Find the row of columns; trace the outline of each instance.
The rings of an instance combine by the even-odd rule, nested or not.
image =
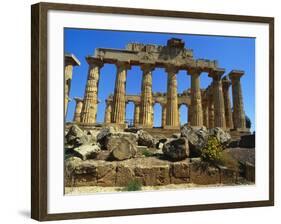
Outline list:
[[[244,73],[241,71],[232,71],[229,75],[231,82],[225,78],[222,80],[221,78],[224,73],[224,69],[216,69],[211,71],[209,75],[213,80],[211,87],[209,87],[207,95],[203,101],[200,86],[200,77],[201,71],[198,69],[191,69],[188,71],[191,78],[191,106],[189,112],[188,120],[192,126],[200,126],[228,128],[234,128],[245,129],[246,126],[240,78]],[[125,124],[126,95],[126,82],[127,70],[130,69],[130,64],[126,62],[116,62],[117,72],[115,84],[113,100],[112,104],[107,103],[105,118],[105,123]],[[141,67],[143,73],[141,91],[141,103],[135,107],[135,116],[134,122],[140,126],[148,128],[153,126],[153,115],[152,74],[155,65],[149,64],[142,64]],[[88,75],[88,79],[85,92],[83,105],[81,111],[81,117],[80,121],[83,123],[95,123],[96,121],[98,98],[98,86],[100,69],[103,65],[102,60],[96,59],[90,64]],[[177,129],[180,125],[179,118],[178,98],[177,89],[177,76],[178,68],[170,64],[165,68],[168,76],[167,89],[167,101],[165,106],[162,111],[162,123],[165,128]],[[233,108],[233,119],[229,94],[229,87],[232,82]]]

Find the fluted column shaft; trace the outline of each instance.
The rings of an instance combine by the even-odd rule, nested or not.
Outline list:
[[[134,115],[134,126],[137,126],[139,123],[139,119],[140,121],[139,117],[140,119],[140,105],[139,104],[135,104]]]
[[[208,120],[209,128],[213,128],[215,127],[214,112],[214,104],[213,93],[213,89],[212,86],[209,90],[208,95],[208,115],[209,119]]]
[[[111,119],[112,123],[120,124],[124,124],[125,120],[125,116],[126,102],[125,103],[126,95],[126,79],[127,71],[130,67],[128,63],[123,62],[119,62],[116,64],[117,68],[117,75],[115,83],[114,96],[113,95],[112,114]]]
[[[192,111],[191,124],[193,126],[203,126],[203,119],[202,102],[201,98],[200,81],[200,71],[196,70],[191,70],[189,72],[191,76],[191,113]]]
[[[143,72],[142,81],[141,94],[140,113],[140,118],[139,123],[144,127],[152,127],[153,122],[152,113],[153,112],[152,103],[153,99],[152,94],[152,72],[154,69],[153,65],[148,64],[144,64],[140,66]]]
[[[162,125],[160,125],[164,128],[166,125],[166,105],[162,105]]]
[[[76,104],[74,115],[73,121],[76,122],[80,122],[81,120],[81,113],[83,105],[83,100],[79,98],[75,98]]]
[[[231,106],[229,91],[229,88],[231,84],[230,80],[229,80],[225,78],[222,80],[223,90],[224,102],[225,108],[225,112],[226,128],[231,129],[233,129],[233,122]]]
[[[178,102],[177,85],[177,77],[176,75],[178,71],[178,69],[172,66],[166,68],[166,72],[168,73],[167,94],[166,114],[166,128],[175,128],[175,129],[179,128],[178,106]]]
[[[96,123],[96,119],[98,103],[98,87],[100,72],[100,68],[104,65],[100,62],[98,61],[94,62],[96,63],[90,64],[88,72],[88,77],[85,91],[84,98],[83,106],[81,114],[81,122],[91,124]]]
[[[202,106],[203,104],[203,123],[205,127],[209,127],[209,115],[208,111],[209,113],[208,105],[208,101],[206,100],[204,100]]]
[[[213,78],[213,89],[214,109],[214,113],[215,119],[214,117],[215,127],[227,128],[226,127],[225,116],[224,99],[223,95],[222,86],[221,77],[224,72],[224,69],[218,69],[213,71],[208,75]]]
[[[242,91],[240,80],[241,76],[245,73],[242,71],[232,71],[229,75],[230,78],[232,82],[232,87],[233,107],[233,116],[234,128],[239,129],[246,129],[246,124],[244,108],[243,100]]]
[[[107,125],[108,124],[112,121],[111,120],[112,106],[112,104],[111,106],[112,102],[105,102],[107,103],[106,105],[105,116],[104,121]]]

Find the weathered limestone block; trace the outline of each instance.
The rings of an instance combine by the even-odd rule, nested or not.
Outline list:
[[[135,167],[134,171],[136,179],[140,181],[144,186],[152,186],[165,185],[170,184],[169,170],[169,166],[167,164],[166,166],[162,165],[163,166],[153,166],[151,167],[147,166],[145,167],[141,166]]]
[[[125,138],[114,137],[110,137],[108,141],[106,146],[109,151],[111,152],[110,159],[119,161],[129,159],[135,157],[137,152],[136,145],[137,144],[133,144],[132,141],[129,140]]]
[[[196,184],[204,185],[209,184],[216,184],[220,183],[221,178],[220,175],[220,170],[217,168],[209,166],[207,163],[203,162],[194,162],[190,164],[190,182]]]
[[[180,138],[176,139],[166,142],[163,147],[163,152],[164,154],[169,160],[174,161],[179,161],[184,159],[188,157],[189,155],[189,150],[188,141],[185,139],[187,138]]]
[[[66,145],[70,146],[75,147],[79,146],[83,144],[87,144],[90,140],[90,136],[89,136],[82,130],[76,125],[74,125],[70,127],[68,132],[66,136],[65,135]]]
[[[155,147],[156,141],[153,136],[148,133],[148,132],[143,130],[139,130],[137,133],[138,137],[138,145],[143,146],[151,147]]]
[[[223,184],[235,184],[237,182],[239,173],[236,171],[229,169],[226,167],[219,166],[220,176],[220,183]]]
[[[215,136],[220,143],[226,146],[230,143],[231,139],[231,137],[229,133],[225,131],[222,128],[217,127],[209,129],[209,135]]]
[[[138,135],[134,133],[128,132],[119,131],[119,130],[113,127],[106,127],[101,130],[97,136],[97,142],[102,146],[100,147],[104,150],[109,150],[108,145],[109,140],[114,138],[115,139],[125,139],[130,141],[132,145],[137,145]]]
[[[201,155],[201,150],[205,145],[207,142],[209,134],[206,128],[204,127],[192,127],[187,124],[186,124],[181,127],[181,136],[187,139],[188,141],[190,152],[190,157],[197,157]]]
[[[113,186],[115,185],[116,177],[116,164],[108,163],[103,163],[105,164],[101,166],[97,166],[96,168],[97,186]]]
[[[66,160],[65,161],[65,185],[68,186],[72,187],[85,186],[92,186],[97,184],[97,177],[96,166],[92,166],[91,160],[82,161],[82,160],[76,157],[72,157]]]
[[[131,167],[121,164],[117,166],[116,173],[116,183],[115,181],[116,186],[127,186],[129,182],[135,179],[134,177],[134,173]]]
[[[80,146],[73,149],[73,150],[77,156],[83,160],[92,159],[96,158],[96,157],[99,153],[101,150],[99,146],[97,145],[82,145]]]
[[[171,180],[171,184],[178,184],[189,183],[190,179],[190,170],[189,163],[188,161],[184,161],[182,162],[175,162],[172,164],[171,165],[170,172]]]

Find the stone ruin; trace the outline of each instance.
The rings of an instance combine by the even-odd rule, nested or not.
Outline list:
[[[98,48],[93,56],[87,56],[86,59],[89,65],[88,78],[83,99],[75,97],[76,105],[73,122],[66,125],[65,146],[66,163],[65,168],[66,186],[125,186],[131,180],[135,179],[139,181],[145,186],[150,186],[189,183],[200,184],[235,184],[242,178],[238,171],[222,166],[206,166],[206,162],[202,161],[196,153],[202,149],[207,143],[209,136],[214,136],[226,147],[239,147],[242,143],[241,136],[249,134],[246,123],[240,78],[244,75],[244,71],[234,70],[224,77],[225,69],[218,67],[218,62],[205,59],[194,59],[192,49],[185,49],[185,43],[179,39],[172,38],[168,41],[166,46],[129,43],[125,49],[118,49]],[[114,93],[106,98],[106,108],[102,126],[96,122],[98,99],[98,86],[100,75],[100,69],[105,63],[116,64],[117,70]],[[126,95],[126,83],[127,71],[133,65],[139,65],[143,72],[140,95]],[[168,78],[167,93],[152,93],[152,72],[156,67],[165,68]],[[74,55],[67,54],[65,58],[65,111],[67,111],[72,75],[72,67],[81,64]],[[182,93],[177,93],[177,72],[184,69],[191,78],[191,87]],[[162,110],[162,122],[161,129],[154,130],[153,125],[153,107],[154,103],[160,103]],[[129,128],[125,121],[125,110],[127,102],[133,102],[135,106],[133,127]],[[179,107],[183,104],[189,108],[188,123],[180,127],[180,121]],[[254,181],[254,161],[244,161],[247,173],[243,176],[250,181]],[[213,80],[205,90],[200,88],[200,75],[204,72]],[[232,112],[229,89],[232,84],[233,110]],[[251,140],[250,148],[254,148],[254,140]],[[231,153],[238,158],[237,153]]]

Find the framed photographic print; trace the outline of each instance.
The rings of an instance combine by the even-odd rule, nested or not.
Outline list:
[[[48,3],[39,3],[32,6],[32,198],[32,218],[42,221],[51,220],[146,214],[264,206],[272,206],[274,202],[274,18],[189,12]]]

